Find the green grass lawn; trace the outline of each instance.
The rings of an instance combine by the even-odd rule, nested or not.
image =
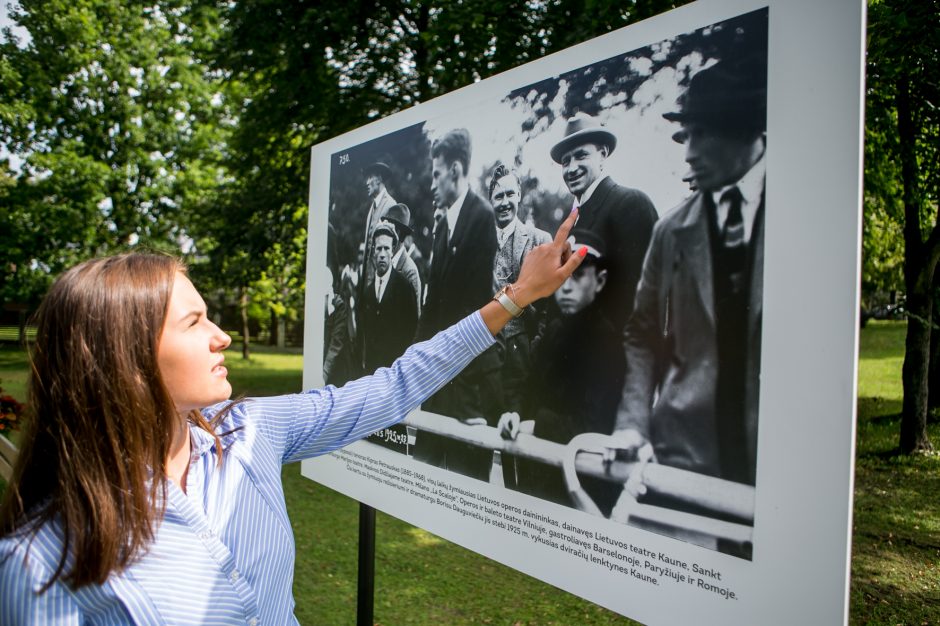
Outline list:
[[[904,322],[870,322],[862,332],[859,368],[859,402],[850,624],[895,625],[940,624],[940,456],[901,457],[896,455],[901,394],[900,373],[903,354]],[[384,514],[378,512],[375,614],[377,624],[630,624],[636,623]],[[302,624],[350,624],[355,621],[358,524],[358,503],[300,476],[298,464],[283,469],[286,499],[297,539],[297,559],[295,578],[296,613]],[[245,363],[234,348],[227,359],[235,394],[255,395],[297,391],[301,385],[301,355],[255,346],[252,361]],[[21,351],[0,347],[0,384],[19,398],[25,382],[26,361]],[[931,440],[940,445],[940,422],[930,424]]]
[[[26,381],[29,368],[27,356],[24,350],[15,344],[7,343],[0,343],[0,386],[5,394],[9,394],[21,402],[25,402]]]
[[[896,455],[902,395],[900,376],[903,354],[905,326],[903,322],[870,322],[860,335],[859,386],[851,600],[852,624],[940,624],[940,455],[909,457]],[[935,417],[929,427],[930,436],[935,445],[940,445],[940,425]]]

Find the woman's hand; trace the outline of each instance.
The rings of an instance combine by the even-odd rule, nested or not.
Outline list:
[[[524,308],[536,300],[553,294],[575,270],[580,265],[587,250],[583,247],[578,254],[572,254],[568,236],[578,217],[578,209],[574,209],[559,227],[552,242],[538,246],[528,253],[523,262],[518,279],[510,288],[508,292],[519,307]]]
[[[582,262],[587,249],[582,247],[579,254],[572,254],[570,245],[567,240],[571,229],[577,220],[577,212],[575,208],[560,226],[552,242],[535,247],[526,256],[523,262],[518,280],[507,288],[507,293],[512,301],[520,308],[524,309],[533,302],[554,293]],[[492,300],[480,310],[484,322],[492,334],[496,335],[512,317],[502,304]]]

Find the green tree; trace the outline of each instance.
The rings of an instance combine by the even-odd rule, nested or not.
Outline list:
[[[48,281],[48,277],[81,258],[139,245],[178,251],[189,246],[186,222],[193,209],[206,205],[207,190],[216,186],[223,173],[218,155],[224,154],[226,107],[219,73],[209,73],[199,61],[215,41],[219,25],[211,7],[191,7],[183,1],[129,2],[114,0],[22,0],[10,17],[30,34],[27,41],[17,42],[7,33],[0,45],[0,143],[23,161],[18,170],[7,169],[16,182],[0,196],[0,218],[16,247],[5,251],[4,266],[14,269],[5,282],[3,297],[21,296]]]
[[[940,179],[940,119],[937,108],[940,101],[940,3],[936,0],[880,0],[869,3],[868,65],[866,193],[869,218],[878,218],[877,208],[887,217],[903,218],[904,259],[903,271],[908,313],[908,323],[902,374],[904,391],[899,448],[906,453],[933,449],[926,430],[928,406],[931,330],[939,312],[934,309],[934,280],[940,253],[940,229],[937,222],[938,183]]]

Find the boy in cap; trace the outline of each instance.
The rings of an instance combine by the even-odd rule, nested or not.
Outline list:
[[[609,285],[605,242],[598,234],[578,226],[572,230],[569,239],[574,253],[585,247],[587,252],[581,265],[554,295],[557,313],[538,336],[533,344],[531,369],[522,414],[503,414],[499,426],[501,436],[513,439],[520,430],[522,418],[533,421],[525,428],[539,438],[566,444],[576,435],[587,432],[608,434],[613,430],[625,369],[622,332],[608,320],[600,304],[600,296]],[[536,462],[509,457],[504,463],[505,485],[562,504],[571,505],[561,471]],[[617,485],[585,478],[582,483],[606,516],[609,512],[621,488]]]

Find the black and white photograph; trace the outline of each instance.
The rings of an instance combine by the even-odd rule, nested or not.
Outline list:
[[[861,72],[860,51],[828,57],[833,41],[860,41],[860,23],[838,19],[811,3],[715,0],[691,5],[542,59],[327,141],[312,149],[306,334],[316,354],[305,357],[305,379],[337,386],[388,367],[406,351],[498,299],[513,317],[489,347],[399,424],[374,433],[364,441],[304,465],[304,475],[470,549],[646,623],[694,623],[709,606],[710,623],[773,623],[760,611],[773,587],[799,584],[788,559],[798,549],[809,548],[826,560],[833,587],[845,586],[844,562],[848,557],[852,407],[847,382],[825,381],[836,358],[851,363],[852,337],[827,320],[856,317],[854,264],[833,261],[835,246],[852,251],[858,229]],[[513,311],[513,289],[528,254],[550,241],[573,210],[578,218],[566,241],[585,260],[553,295]],[[797,323],[800,337],[820,336],[847,349],[814,359],[814,374],[794,338]],[[813,401],[828,411],[808,410],[788,388],[797,379],[817,391]],[[839,614],[839,602],[824,600],[805,609],[809,619]],[[795,286],[820,295],[811,314],[791,293]],[[633,605],[619,588],[637,591],[650,599]],[[656,604],[678,592],[689,603]]]
[[[327,265],[333,282],[325,325],[324,379],[336,385],[391,364],[409,346],[455,323],[517,279],[527,252],[551,239],[564,216],[576,206],[580,215],[570,238],[573,249],[587,248],[585,262],[551,299],[534,304],[499,333],[496,344],[421,406],[430,416],[417,425],[378,432],[369,441],[403,452],[421,462],[608,518],[620,502],[620,520],[747,558],[751,555],[749,499],[755,483],[761,329],[768,11],[761,9],[517,88],[499,99],[453,115],[444,115],[332,154]],[[667,490],[634,475],[625,485],[618,477],[565,472],[561,461],[574,437],[590,433],[607,436],[609,449],[636,467],[652,463],[673,469]],[[494,439],[516,442],[510,454],[487,443]],[[707,503],[697,497],[704,482],[715,495]],[[652,517],[627,512],[636,505]],[[595,443],[582,450],[587,454],[604,445]]]

